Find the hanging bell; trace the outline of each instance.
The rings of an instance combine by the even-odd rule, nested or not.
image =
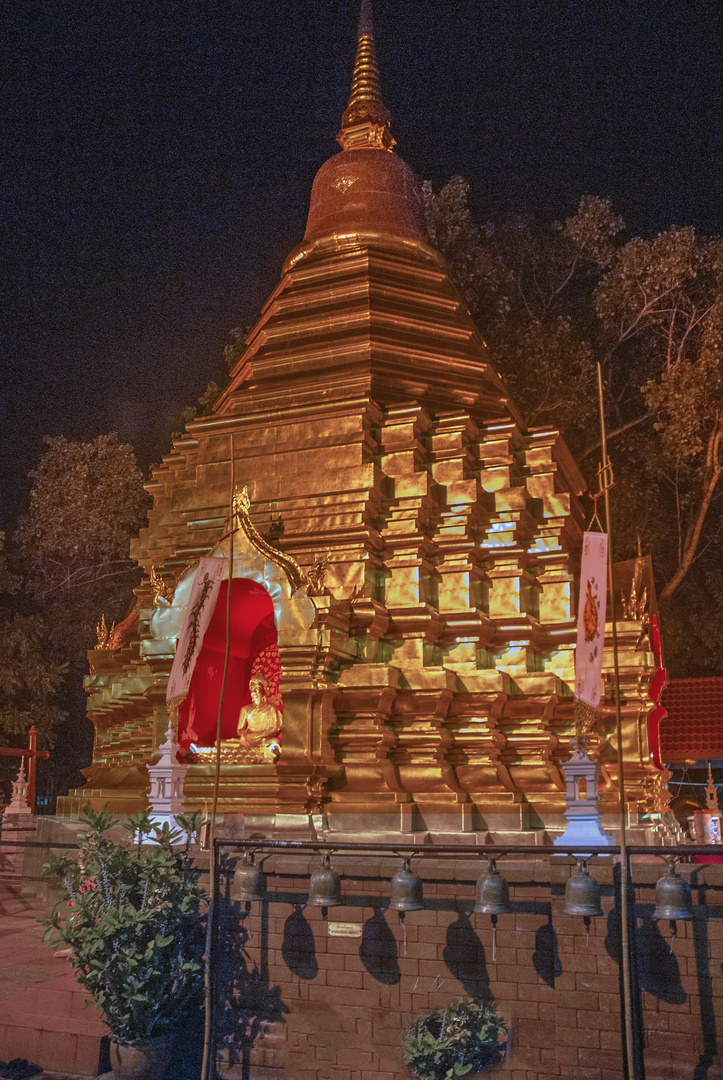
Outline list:
[[[495,859],[489,859],[487,871],[478,880],[476,886],[476,904],[473,910],[474,913],[493,915],[506,914],[511,912],[509,884],[505,878],[497,871]]]
[[[311,875],[308,901],[308,905],[317,907],[328,908],[342,905],[341,888],[341,877],[331,868],[330,853],[324,856],[322,866]]]
[[[389,909],[401,912],[420,910],[424,909],[423,896],[423,887],[421,879],[410,869],[410,863],[411,857],[403,857],[402,866],[392,878],[390,896]]]
[[[258,901],[264,899],[264,876],[261,868],[255,865],[253,852],[247,850],[241,862],[236,868],[233,878],[231,890],[232,899],[240,901]]]
[[[653,919],[667,919],[672,921],[683,920],[689,920],[693,918],[692,896],[690,886],[675,871],[674,866],[671,861],[668,865],[668,872],[657,881],[655,892],[656,905],[653,915]]]
[[[565,889],[565,901],[563,910],[565,915],[581,916],[586,918],[603,916],[600,900],[601,896],[599,884],[591,875],[587,868],[586,860],[581,859],[568,879]]]

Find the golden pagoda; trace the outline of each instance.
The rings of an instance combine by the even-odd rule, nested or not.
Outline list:
[[[234,625],[245,622],[240,580],[262,586],[270,597],[280,668],[281,746],[277,759],[246,764],[231,752],[236,716],[224,713],[219,809],[268,834],[480,834],[561,830],[573,713],[576,582],[584,521],[579,499],[585,483],[557,430],[527,427],[489,358],[485,344],[428,238],[419,180],[397,153],[380,92],[369,4],[364,2],[351,93],[338,138],[341,149],[321,167],[314,182],[305,237],[290,255],[212,414],[192,421],[152,476],[150,520],[131,550],[146,575],[138,591],[138,628],[91,652],[86,688],[97,737],[86,785],[62,800],[58,812],[73,813],[85,802],[123,812],[148,806],[149,774],[167,729],[166,686],[198,561],[206,555],[233,559]],[[646,721],[654,657],[641,629],[644,612],[626,610],[619,632],[626,775],[632,824],[656,807],[660,773],[650,761]],[[592,742],[601,766],[602,809],[612,822],[619,809],[611,684]],[[213,737],[197,743],[183,781],[187,809],[211,805],[215,763]],[[249,654],[239,654],[235,702],[248,699]]]

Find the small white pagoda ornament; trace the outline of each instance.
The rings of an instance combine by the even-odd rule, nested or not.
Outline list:
[[[565,815],[569,822],[564,833],[553,841],[555,846],[585,845],[589,846],[614,845],[614,838],[603,831],[600,821],[598,783],[599,764],[590,758],[586,751],[587,739],[577,736],[572,741],[574,751],[571,758],[561,766],[566,778],[566,808]]]
[[[187,767],[179,763],[176,757],[177,746],[172,723],[170,719],[163,742],[160,747],[161,756],[156,764],[147,766],[151,781],[149,800],[152,817],[170,820],[175,815],[183,813],[184,804],[183,787]]]
[[[5,816],[16,815],[32,815],[33,811],[28,804],[28,790],[29,784],[26,777],[25,766],[25,759],[23,756],[16,780],[12,783],[12,792],[10,804],[6,807]]]
[[[721,814],[718,799],[717,787],[713,780],[712,769],[709,761],[708,766],[708,783],[706,787],[706,810],[695,814],[697,838],[700,843],[709,844],[721,844],[722,840],[721,833]]]

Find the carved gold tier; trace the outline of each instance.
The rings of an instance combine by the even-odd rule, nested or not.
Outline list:
[[[574,720],[571,695],[574,631],[572,609],[581,512],[571,491],[581,481],[555,432],[536,431],[523,436],[512,421],[479,426],[464,410],[431,415],[418,405],[379,405],[369,400],[336,410],[335,424],[323,423],[325,409],[317,408],[317,423],[303,423],[296,407],[280,408],[276,427],[239,417],[235,472],[257,495],[250,510],[259,534],[281,518],[284,546],[306,568],[329,556],[325,596],[313,597],[315,612],[306,640],[279,640],[283,671],[284,739],[277,766],[222,765],[220,809],[277,821],[323,820],[338,831],[506,831],[555,823],[565,806],[560,761],[567,759]],[[93,654],[90,711],[96,725],[96,756],[88,777],[93,801],[119,809],[146,801],[127,778],[141,773],[164,729],[163,692],[172,657],[147,653],[154,598],[149,590],[143,599],[140,630],[146,661],[137,649]],[[223,504],[187,507],[186,490],[209,497],[197,476],[214,471],[221,493],[230,476],[227,435],[210,434],[205,433],[156,472],[157,493],[150,526],[137,545],[143,566],[162,565],[169,576],[209,548],[209,535],[224,531]],[[644,807],[651,776],[637,682],[652,658],[638,650],[639,622],[620,625],[625,745],[632,810]],[[598,736],[604,812],[616,811],[613,710],[607,707]],[[198,808],[211,801],[212,766],[196,765],[186,775],[186,798]],[[266,474],[259,464],[276,458],[275,470]],[[284,449],[279,449],[279,428],[286,433]]]

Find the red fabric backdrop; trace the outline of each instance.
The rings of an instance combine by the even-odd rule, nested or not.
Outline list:
[[[249,579],[237,578],[232,582],[229,664],[222,718],[222,738],[235,737],[239,713],[242,707],[250,703],[249,679],[256,670],[261,670],[269,683],[269,697],[281,708],[278,686],[280,679],[280,665],[278,661],[277,634],[271,597],[262,585]],[[226,614],[228,582],[224,580],[220,587],[215,608],[198,657],[187,697],[179,709],[178,740],[180,754],[185,753],[193,742],[198,746],[214,746],[226,643]],[[274,681],[273,674],[278,670],[278,676]]]

